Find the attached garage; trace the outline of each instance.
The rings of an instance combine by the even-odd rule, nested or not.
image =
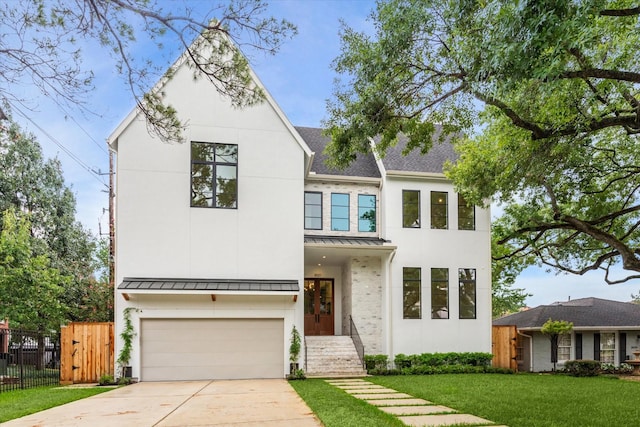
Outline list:
[[[266,378],[284,378],[284,319],[148,319],[141,319],[140,337],[141,349],[141,381],[147,381]]]

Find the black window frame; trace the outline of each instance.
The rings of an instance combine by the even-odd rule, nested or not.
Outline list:
[[[420,267],[403,267],[403,296],[402,300],[403,304],[403,319],[422,319],[422,294],[421,290],[422,276]],[[407,290],[415,290],[413,289],[408,289],[409,285],[415,286],[417,283],[417,315],[407,315],[407,310],[410,308],[415,309],[416,301],[411,302],[411,304],[407,306]],[[417,279],[408,276],[409,270],[417,271],[418,275]]]
[[[449,301],[450,297],[449,274],[449,268],[431,268],[431,319],[450,319],[450,306]],[[443,291],[436,286],[441,283],[445,284],[444,290],[445,298],[445,304],[436,304],[436,301],[440,303],[441,299],[438,294]],[[446,272],[446,278],[442,279],[435,279],[436,275],[433,273],[437,270],[444,271]],[[443,311],[442,308],[445,308],[446,316],[445,318],[439,313]]]
[[[377,232],[377,198],[375,194],[358,194],[358,232]],[[373,226],[371,230],[371,226],[366,230],[361,229],[360,225],[363,215],[373,210],[373,219],[364,219],[365,221],[369,221],[369,224]],[[373,197],[373,208],[369,207],[361,207],[360,200],[361,197]]]
[[[421,213],[420,204],[421,194],[420,190],[412,190],[402,189],[402,224],[403,228],[421,228]],[[417,211],[417,216],[414,221],[412,216],[410,219],[407,214],[407,209],[409,205],[405,196],[409,194],[417,194],[417,201],[415,204]],[[408,221],[412,221],[409,224]],[[411,205],[414,205],[412,202]]]
[[[438,191],[430,191],[430,204],[431,210],[430,214],[431,224],[431,229],[449,229],[448,212],[448,192]],[[437,197],[437,195],[444,195],[444,203],[434,203],[434,196]],[[444,226],[436,226],[436,223],[444,217]],[[444,216],[436,213],[444,206]]]
[[[350,231],[350,204],[351,202],[350,193],[344,193],[332,192],[330,201],[331,205],[331,231],[346,231],[346,232]],[[347,196],[347,206],[341,205],[334,205],[333,195],[342,195]],[[346,218],[334,216],[334,206],[339,207],[346,207],[347,216]],[[347,229],[336,229],[334,226],[334,218],[340,220],[346,219],[347,223]]]
[[[458,268],[459,294],[459,319],[477,319],[477,270],[474,268]],[[472,304],[469,304],[462,299],[469,294],[467,287],[472,288],[473,298]],[[468,307],[472,307],[472,315],[466,315]],[[466,274],[467,271],[472,272],[472,278],[468,278]]]
[[[214,142],[198,141],[191,141],[190,152],[190,207],[198,208],[217,209],[238,209],[238,166],[239,148],[238,144],[231,144]],[[194,165],[204,165],[212,167],[211,183],[212,201],[211,205],[194,204],[194,193],[193,189],[194,177]],[[235,168],[235,180],[234,202],[233,206],[227,206],[219,205],[217,182],[217,168],[222,166]],[[194,144],[205,144],[213,147],[214,156],[213,161],[209,160],[198,160],[194,159]],[[220,146],[230,146],[235,147],[235,162],[221,161],[216,161],[216,149]]]
[[[316,191],[304,191],[304,229],[309,230],[323,230],[323,193]],[[320,224],[319,228],[307,227],[307,218],[317,219],[319,217],[308,215],[307,206],[317,206],[317,204],[313,204],[307,203],[307,194],[319,195],[320,205],[319,203],[320,211],[320,217],[319,215]]]
[[[462,195],[458,194],[458,230],[472,231],[476,229],[475,212],[475,205],[469,205],[466,201]],[[465,222],[470,222],[471,226],[469,227],[464,225]],[[468,213],[465,216],[465,212],[470,212],[470,214]],[[462,221],[464,219],[467,221]]]

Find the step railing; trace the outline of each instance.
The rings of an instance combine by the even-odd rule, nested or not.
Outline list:
[[[351,315],[349,315],[350,325],[350,336],[353,342],[362,365],[363,369],[365,368],[364,359],[364,346],[361,339],[355,324]]]
[[[304,350],[304,369],[306,373],[308,371],[307,358],[307,349],[306,336],[303,336]]]

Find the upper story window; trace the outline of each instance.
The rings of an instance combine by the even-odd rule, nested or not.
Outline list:
[[[476,269],[462,268],[459,271],[459,319],[476,319]]]
[[[237,183],[238,145],[198,142],[191,142],[191,207],[227,208],[237,208]]]
[[[420,228],[420,192],[416,190],[403,190],[402,194],[403,210],[403,228]]]
[[[363,232],[376,232],[376,195],[368,195],[360,194],[358,197],[358,231]]]
[[[432,319],[449,319],[449,297],[448,268],[431,268],[431,315]]]
[[[458,195],[458,230],[475,230],[475,207],[472,205],[468,205],[466,201],[462,195]]]
[[[349,231],[349,194],[337,193],[331,193],[331,229],[334,231]]]
[[[421,319],[421,269],[412,267],[403,267],[403,319]]]
[[[447,206],[447,198],[448,194],[445,192],[435,192],[431,191],[431,229],[448,229]]]
[[[322,192],[305,192],[304,225],[305,229],[318,230],[322,229]]]

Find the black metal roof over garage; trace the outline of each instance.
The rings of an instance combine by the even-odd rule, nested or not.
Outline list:
[[[304,243],[317,244],[347,245],[372,246],[381,246],[390,241],[373,237],[358,237],[336,236],[307,235],[306,235],[304,237]]]
[[[249,280],[227,279],[188,279],[166,278],[124,278],[118,287],[119,290],[128,291],[203,291],[207,292],[216,291],[265,292],[299,292],[299,284],[297,280]]]

